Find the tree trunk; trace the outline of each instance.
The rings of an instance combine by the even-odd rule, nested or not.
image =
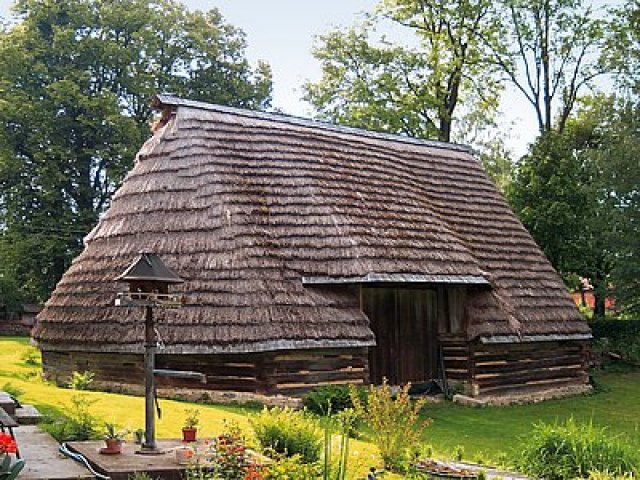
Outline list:
[[[593,281],[594,290],[593,288],[594,300],[594,310],[593,315],[595,319],[601,320],[605,318],[606,309],[605,306],[607,291],[607,287],[606,280],[602,278],[597,274]]]

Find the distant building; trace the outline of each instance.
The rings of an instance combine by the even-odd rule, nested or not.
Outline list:
[[[36,322],[36,315],[42,310],[42,306],[37,304],[23,304],[22,313],[7,312],[0,309],[0,335],[15,335],[28,336],[30,333]]]

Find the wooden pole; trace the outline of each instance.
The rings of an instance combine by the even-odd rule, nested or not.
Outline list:
[[[142,447],[143,451],[148,452],[157,452],[157,448],[155,436],[155,394],[154,381],[155,357],[156,343],[155,332],[153,322],[153,314],[151,306],[145,306],[145,352],[144,356],[145,376],[145,441]]]

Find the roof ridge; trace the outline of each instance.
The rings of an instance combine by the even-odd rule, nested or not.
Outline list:
[[[355,127],[340,125],[320,120],[306,118],[284,113],[258,111],[186,99],[169,94],[162,93],[156,95],[153,103],[155,107],[168,106],[186,107],[236,115],[281,123],[326,130],[326,131],[356,135],[370,138],[404,143],[414,145],[425,146],[454,151],[459,151],[474,154],[475,150],[471,146],[456,143],[424,139],[397,134],[378,132]]]

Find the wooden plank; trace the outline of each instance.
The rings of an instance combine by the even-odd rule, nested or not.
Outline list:
[[[481,388],[499,385],[514,384],[519,384],[531,381],[545,381],[549,379],[569,377],[575,377],[584,375],[584,368],[581,364],[576,366],[566,367],[554,370],[540,370],[524,373],[518,372],[514,374],[507,373],[486,378],[480,378],[476,375],[474,382],[478,384]]]
[[[481,394],[498,394],[510,391],[521,391],[527,388],[534,388],[538,389],[547,387],[550,388],[556,388],[571,385],[584,385],[588,378],[586,372],[583,376],[569,377],[562,377],[531,382],[515,383],[502,385],[498,385],[491,387],[482,387],[480,391]]]
[[[521,372],[538,370],[543,369],[550,369],[575,365],[585,368],[580,357],[576,357],[568,361],[568,359],[557,359],[537,360],[529,362],[522,361],[501,365],[486,366],[480,367],[476,367],[475,374],[475,378],[485,375],[503,375],[515,372]]]

